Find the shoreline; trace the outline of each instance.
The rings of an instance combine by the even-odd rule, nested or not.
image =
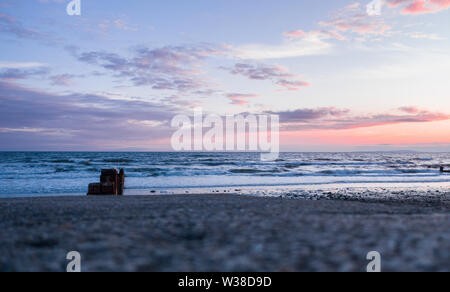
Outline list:
[[[165,196],[215,194],[222,194],[241,195],[261,197],[279,197],[316,200],[317,199],[344,199],[369,200],[379,199],[380,201],[387,200],[400,200],[414,196],[420,197],[424,195],[436,197],[446,193],[450,193],[450,183],[423,183],[381,184],[377,183],[365,184],[349,184],[333,184],[299,185],[261,186],[236,186],[228,187],[164,188],[125,189],[124,196]],[[60,193],[43,193],[21,194],[0,194],[0,199],[29,198],[83,197],[87,195],[87,189],[86,192]]]
[[[3,233],[0,239],[0,271],[65,271],[67,252],[75,250],[81,252],[83,271],[163,271],[196,272],[217,271],[221,272],[240,271],[364,271],[367,265],[366,256],[369,251],[379,251],[382,256],[382,271],[450,271],[450,206],[448,192],[437,196],[423,194],[419,200],[390,200],[378,201],[371,199],[352,200],[344,197],[326,198],[327,194],[321,198],[279,197],[265,197],[234,194],[170,195],[107,197],[61,197],[0,199],[0,227]]]

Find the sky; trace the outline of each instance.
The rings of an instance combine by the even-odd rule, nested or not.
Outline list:
[[[372,0],[351,1],[343,0],[316,1],[302,0],[175,0],[157,1],[81,0],[81,15],[69,16],[65,10],[69,0],[0,0],[0,151],[171,151],[170,138],[176,129],[170,127],[171,118],[179,114],[192,115],[194,108],[201,107],[205,113],[224,115],[246,113],[279,115],[281,123],[281,151],[389,151],[393,150],[450,151],[450,0],[375,0],[382,6],[379,15],[368,13],[367,6]]]

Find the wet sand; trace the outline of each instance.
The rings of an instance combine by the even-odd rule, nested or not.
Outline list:
[[[363,196],[343,196],[330,193],[314,197],[292,195],[281,198],[266,198],[228,194],[164,196],[86,197],[69,197],[0,199],[0,271],[66,271],[66,254],[70,251],[79,251],[82,256],[82,271],[313,271],[365,271],[368,263],[366,256],[369,251],[377,251],[382,254],[382,271],[450,271],[450,197],[448,193],[417,196],[406,201],[393,194],[390,198]]]

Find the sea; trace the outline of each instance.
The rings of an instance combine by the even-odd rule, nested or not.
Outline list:
[[[450,153],[381,152],[347,153],[281,153],[278,160],[271,162],[261,161],[259,153],[216,153],[145,152],[0,152],[0,198],[44,196],[77,196],[86,194],[89,183],[98,182],[101,170],[111,168],[124,169],[126,173],[126,194],[177,194],[195,192],[205,193],[214,192],[233,192],[242,189],[273,188],[279,189],[285,187],[300,189],[306,188],[344,187],[351,186],[367,187],[372,186],[425,186],[450,187],[450,174],[440,173],[439,166],[450,168]]]

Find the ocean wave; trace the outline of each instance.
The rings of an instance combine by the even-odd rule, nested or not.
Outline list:
[[[286,172],[285,170],[278,168],[276,168],[268,170],[262,169],[257,169],[244,168],[240,169],[230,169],[229,172],[235,174],[272,174],[272,175],[281,173]]]
[[[314,164],[311,163],[288,163],[284,165],[285,168],[290,169],[298,168],[302,166],[310,166]]]
[[[51,163],[66,164],[70,164],[75,162],[75,161],[68,159],[58,159],[49,161]]]
[[[450,164],[446,163],[442,163],[440,164],[427,164],[421,165],[422,167],[430,169],[439,169],[441,166],[445,168],[450,168]]]
[[[238,164],[234,162],[210,162],[208,163],[201,163],[201,165],[210,166],[235,166]]]
[[[152,172],[159,172],[166,171],[165,169],[159,168],[131,168],[126,170],[129,172],[139,173]]]
[[[410,160],[419,161],[431,161],[434,159],[432,158],[414,158]]]
[[[119,159],[106,159],[102,160],[102,162],[109,163],[130,163],[134,161],[131,159],[127,159],[121,158]]]
[[[228,172],[236,174],[250,174],[262,173],[266,172],[261,170],[255,169],[232,169]]]
[[[57,168],[55,169],[55,173],[57,173],[72,172],[76,170],[76,168],[74,167],[69,167],[67,168]]]
[[[398,169],[396,170],[402,173],[409,174],[429,173],[430,173],[430,171],[426,169]]]

